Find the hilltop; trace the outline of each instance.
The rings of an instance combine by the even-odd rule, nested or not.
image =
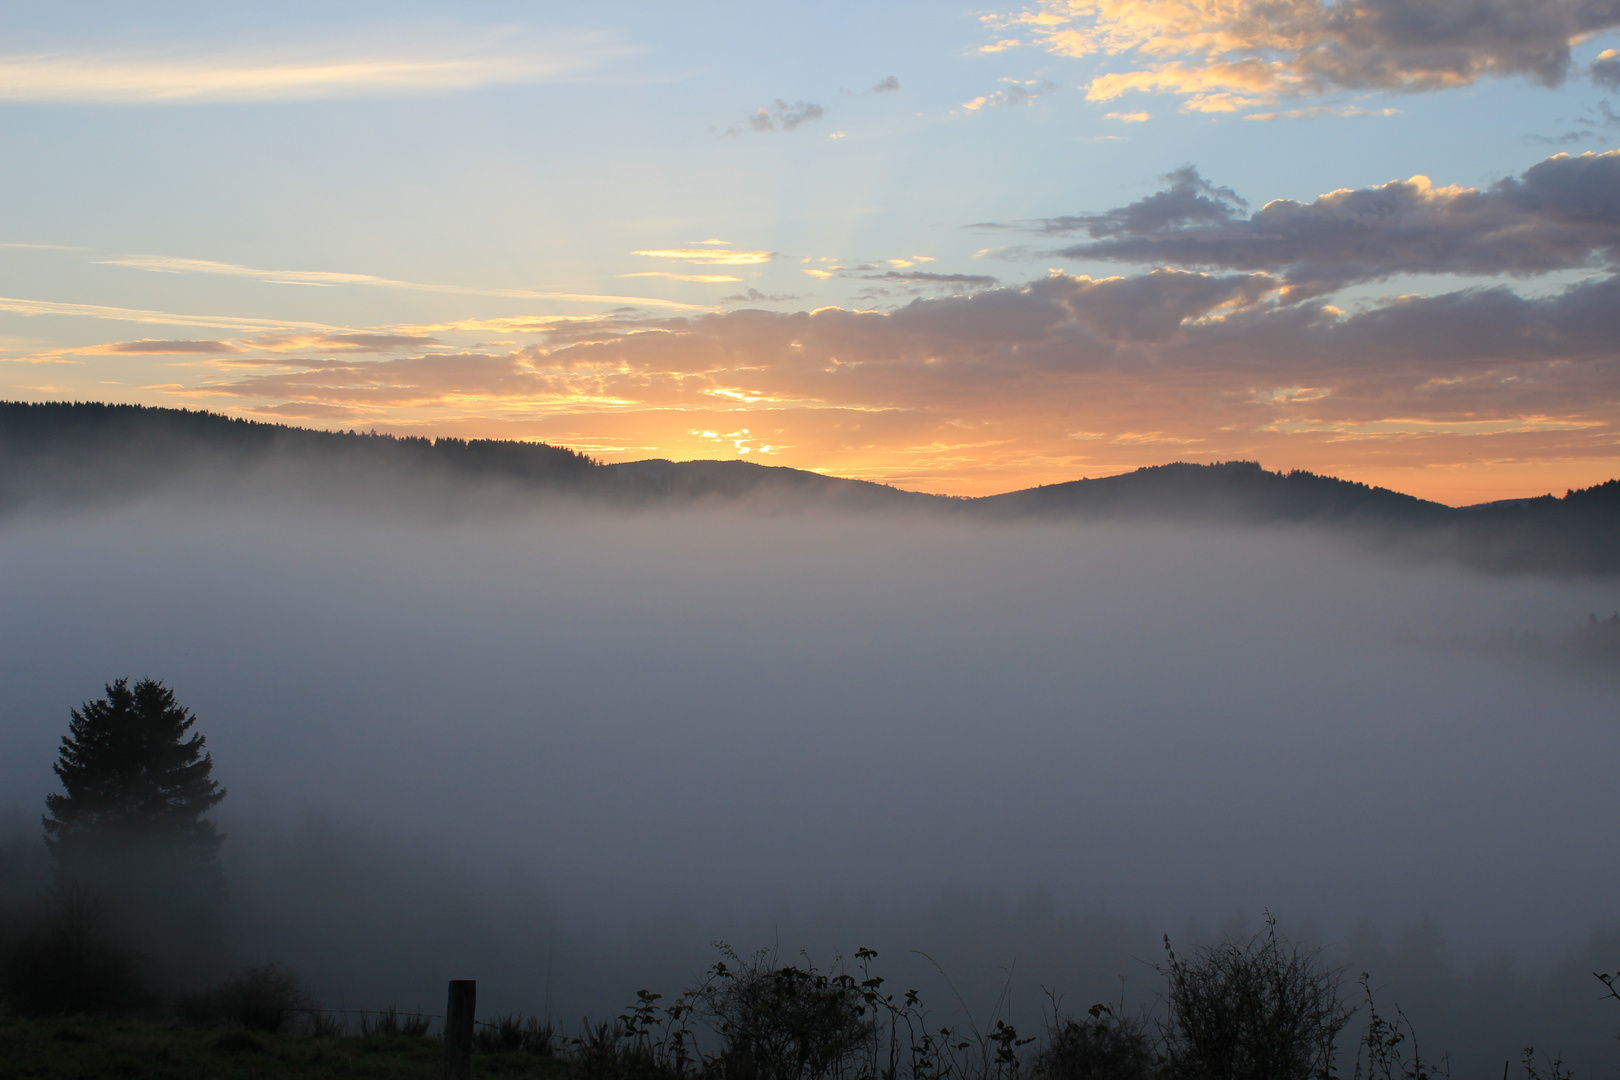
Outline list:
[[[738,460],[603,463],[570,449],[542,443],[323,431],[238,419],[205,412],[129,405],[0,402],[0,513],[35,505],[63,507],[110,502],[163,490],[238,491],[268,478],[284,489],[380,502],[403,497],[455,500],[498,490],[502,498],[564,494],[623,505],[749,499],[779,508],[906,509],[997,519],[1155,520],[1184,524],[1313,525],[1425,554],[1444,555],[1493,570],[1620,573],[1620,479],[1565,494],[1455,508],[1366,484],[1300,471],[1272,472],[1255,462],[1168,463],[1110,477],[1078,480],[979,498],[955,498],[905,491],[887,485]]]

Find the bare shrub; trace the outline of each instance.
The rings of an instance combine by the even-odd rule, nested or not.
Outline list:
[[[1176,1080],[1308,1080],[1332,1076],[1337,1038],[1353,1014],[1340,997],[1341,970],[1324,965],[1319,951],[1296,945],[1278,937],[1275,919],[1267,912],[1265,929],[1247,941],[1196,947],[1188,956],[1178,957],[1165,937],[1169,1016],[1166,1034],[1166,1061]]]
[[[1354,1073],[1355,1080],[1448,1080],[1450,1075],[1449,1064],[1444,1057],[1437,1061],[1422,1058],[1413,1029],[1397,1003],[1393,1018],[1379,1013],[1367,973],[1363,972],[1359,979],[1368,1015],[1367,1027],[1357,1047],[1357,1057]]]
[[[744,959],[726,948],[727,958],[714,965],[711,978],[695,995],[701,1013],[723,1041],[718,1073],[727,1080],[821,1080],[842,1074],[869,1047],[877,1031],[856,978],[838,968],[825,973],[807,961],[805,966],[779,964],[773,951],[762,951]]]

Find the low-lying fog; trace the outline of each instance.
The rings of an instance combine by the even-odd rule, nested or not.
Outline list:
[[[924,979],[911,948],[930,951],[978,1009],[1012,964],[1016,999],[1031,1010],[1044,983],[1081,1010],[1127,975],[1134,995],[1150,1000],[1159,934],[1210,939],[1276,911],[1285,931],[1329,943],[1416,999],[1444,973],[1533,988],[1563,960],[1596,1048],[1620,1022],[1595,1001],[1594,965],[1620,966],[1589,939],[1615,920],[1620,874],[1614,851],[1620,720],[1614,678],[1506,657],[1486,640],[1527,630],[1553,637],[1620,607],[1620,581],[1479,576],[1441,564],[1379,561],[1315,533],[760,514],[721,509],[636,512],[561,506],[532,516],[432,522],[316,508],[222,509],[166,502],[92,515],[0,524],[0,803],[32,834],[69,711],[118,676],[162,678],[197,715],[229,797],[220,807],[239,955],[288,962],[332,1002],[438,1006],[447,977],[479,977],[482,1008],[614,1013],[643,985],[671,993],[712,958],[709,941],[811,948],[819,961],[870,944],[903,982]],[[1547,1034],[1501,1031],[1512,1051]]]

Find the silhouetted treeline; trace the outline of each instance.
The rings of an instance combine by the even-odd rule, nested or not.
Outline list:
[[[1574,573],[1620,573],[1620,479],[1568,493],[1455,508],[1386,489],[1298,470],[1271,473],[1255,462],[1171,463],[1110,477],[1073,481],[976,499],[933,496],[878,484],[738,460],[675,462],[659,459],[606,465],[576,451],[540,443],[318,431],[199,412],[127,405],[0,402],[0,512],[32,504],[75,505],[179,486],[234,485],[255,472],[271,473],[293,488],[389,493],[440,484],[466,491],[492,486],[635,502],[748,499],[783,508],[822,506],[863,509],[912,509],[1004,519],[1154,520],[1179,524],[1312,525],[1413,555],[1453,558],[1487,570]]]
[[[538,485],[573,485],[597,466],[588,456],[540,443],[410,437],[352,431],[329,432],[237,419],[207,412],[95,403],[5,403],[0,403],[0,510],[31,501],[58,502],[134,493],[205,474],[217,478],[271,466],[337,468],[359,473],[402,469],[479,479],[492,477]]]

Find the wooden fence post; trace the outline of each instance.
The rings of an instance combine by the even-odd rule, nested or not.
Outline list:
[[[445,1032],[445,1080],[468,1080],[470,1072],[476,1002],[476,980],[450,980],[449,985]]]

